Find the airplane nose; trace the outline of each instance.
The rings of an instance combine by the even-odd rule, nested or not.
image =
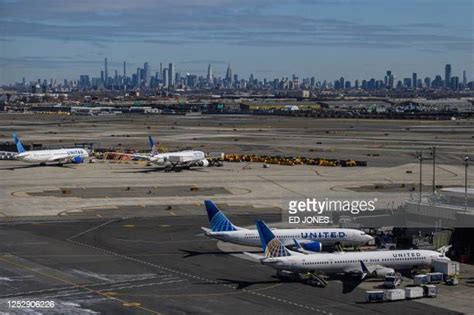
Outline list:
[[[374,245],[375,243],[375,238],[369,235],[367,235],[366,242],[366,244],[370,245]]]

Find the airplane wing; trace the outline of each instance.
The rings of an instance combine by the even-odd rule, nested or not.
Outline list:
[[[244,254],[259,262],[264,259],[265,259],[265,256],[263,256],[247,252],[243,252],[243,254]]]
[[[67,154],[62,154],[64,155],[55,155],[51,157],[48,161],[49,162],[67,163],[71,162],[74,157]]]
[[[128,153],[122,153],[114,152],[113,154],[116,156],[128,157],[129,158],[132,160],[146,161],[150,161],[151,157],[149,154],[145,154],[135,153],[132,154]]]

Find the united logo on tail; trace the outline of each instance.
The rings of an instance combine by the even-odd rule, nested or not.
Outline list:
[[[263,221],[257,221],[256,225],[262,243],[262,247],[265,253],[265,257],[282,257],[291,256],[291,253],[283,245],[278,238],[276,238],[272,232],[268,227]]]
[[[236,231],[237,229],[231,222],[217,207],[211,200],[205,200],[205,204],[208,215],[210,226],[213,232],[219,232]]]

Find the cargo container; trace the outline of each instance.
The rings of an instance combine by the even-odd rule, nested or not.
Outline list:
[[[459,263],[455,261],[439,260],[434,260],[432,261],[432,265],[433,267],[435,272],[439,272],[444,274],[445,275],[456,275],[460,273]]]
[[[437,286],[430,284],[423,286],[424,292],[424,296],[427,297],[436,297],[438,293],[438,289]]]
[[[413,284],[416,285],[421,285],[428,284],[429,282],[429,277],[426,275],[423,274],[419,275],[415,275],[413,278]]]
[[[428,273],[427,275],[429,279],[429,283],[439,283],[443,281],[444,280],[444,276],[443,273],[439,272],[434,272],[432,273]]]
[[[386,290],[385,293],[385,299],[388,301],[404,300],[405,298],[405,290],[401,289],[392,289],[390,290]]]
[[[369,302],[380,302],[384,301],[385,297],[385,294],[383,290],[372,290],[370,291],[366,291],[366,301]]]
[[[405,295],[407,299],[412,299],[419,298],[423,297],[424,293],[424,291],[423,287],[415,286],[413,287],[406,287],[405,290]]]

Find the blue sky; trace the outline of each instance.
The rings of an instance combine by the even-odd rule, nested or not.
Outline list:
[[[75,0],[0,0],[0,83],[19,82],[24,75],[28,81],[39,78],[76,79],[81,73],[99,77],[104,57],[109,58],[109,74],[116,68],[120,71],[123,60],[127,60],[129,74],[147,60],[155,72],[161,63],[175,62],[178,72],[204,74],[208,63],[212,63],[217,75],[224,75],[227,63],[231,63],[234,72],[245,78],[252,72],[258,77],[276,78],[296,74],[301,77],[314,76],[319,80],[334,80],[342,75],[347,79],[383,77],[385,70],[391,69],[398,79],[410,76],[413,70],[423,77],[443,73],[444,63],[452,63],[454,75],[461,75],[462,70],[467,70],[469,79],[473,80],[474,66],[474,0],[292,0]]]

